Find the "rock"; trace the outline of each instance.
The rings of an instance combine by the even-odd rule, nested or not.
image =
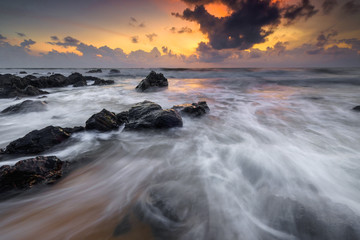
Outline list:
[[[352,110],[356,111],[360,111],[360,104],[359,106],[355,106]]]
[[[210,111],[210,110],[206,102],[204,101],[202,102],[195,103],[189,104],[185,104],[173,106],[173,110],[174,109],[180,113],[182,115],[187,115],[193,117],[198,117],[202,116],[208,112]]]
[[[13,98],[18,97],[35,96],[39,95],[48,94],[48,92],[44,91],[41,90],[35,87],[29,85],[24,89],[20,89],[14,85],[11,87],[0,88],[0,98]]]
[[[14,166],[5,165],[0,167],[0,190],[1,200],[9,196],[3,194],[9,194],[10,191],[13,194],[20,191],[27,190],[32,188],[36,185],[45,184],[52,184],[56,182],[63,176],[70,164],[61,160],[54,156],[45,157],[41,156],[34,158],[28,159],[17,162]]]
[[[183,124],[181,116],[173,109],[163,110],[160,105],[149,101],[145,101],[134,105],[134,106],[129,109],[128,114],[128,118],[125,120],[126,114],[125,112],[118,114],[118,118],[122,118],[125,123],[125,129],[129,130],[150,129],[167,128],[178,127],[182,127]]]
[[[118,124],[116,115],[113,113],[105,109],[102,110],[102,111],[90,117],[86,122],[86,129],[89,130],[97,130],[102,132],[109,131],[119,128],[119,124]]]
[[[86,83],[86,81],[85,77],[81,74],[76,72],[77,73],[71,73],[73,74],[69,75],[67,79],[68,85],[73,84],[75,84],[79,82]]]
[[[85,131],[85,128],[81,126],[75,126],[77,127],[69,128],[63,128],[65,132],[69,133],[71,134],[80,132]]]
[[[120,70],[116,69],[110,69],[110,74],[115,74],[120,73]]]
[[[87,84],[86,80],[82,80],[80,81],[79,81],[74,84],[73,83],[73,87],[78,87],[87,86]]]
[[[25,71],[20,71],[19,74],[27,74],[27,72]]]
[[[102,73],[102,69],[93,69],[88,71],[86,72],[88,73]]]
[[[44,91],[43,91],[33,86],[30,85],[28,86],[22,91],[20,92],[26,96],[36,96],[44,94],[49,94],[48,92]]]
[[[54,74],[50,76],[42,76],[38,78],[32,79],[30,85],[40,88],[49,88],[60,87],[64,87],[70,84],[69,82],[68,84],[68,78],[60,74]],[[72,84],[75,83],[74,81]]]
[[[46,111],[46,107],[47,103],[43,101],[37,101],[27,100],[23,102],[15,105],[13,105],[3,110],[1,113],[13,114],[23,112],[21,113],[35,112]]]
[[[136,88],[136,90],[142,92],[151,88],[161,88],[168,87],[168,80],[164,77],[162,73],[157,74],[156,72],[152,71],[151,71],[149,75],[144,79],[140,82]]]
[[[56,145],[61,143],[70,137],[72,133],[66,132],[62,127],[47,126],[49,127],[44,128],[40,130],[35,130],[27,134],[23,137],[16,140],[10,143],[6,148],[5,153],[8,154],[35,154],[40,153],[51,148]]]
[[[116,115],[118,124],[120,125],[125,124],[129,122],[129,112],[127,111],[123,111],[125,112],[122,112]]]
[[[95,82],[91,85],[96,85],[100,86],[105,85],[109,85],[114,84],[114,81],[112,80],[107,80],[99,79],[100,78],[94,80]]]

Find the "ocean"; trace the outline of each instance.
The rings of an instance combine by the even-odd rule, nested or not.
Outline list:
[[[41,101],[47,101],[47,111],[0,116],[0,148],[6,147],[9,143],[33,130],[51,125],[64,127],[83,126],[90,116],[104,109],[117,113],[127,110],[133,104],[147,100],[160,104],[165,110],[179,104],[206,101],[210,109],[208,114],[200,118],[183,117],[183,127],[166,130],[130,131],[119,130],[105,133],[90,131],[77,133],[65,142],[40,155],[55,156],[65,161],[77,161],[81,159],[86,162],[58,183],[37,193],[0,202],[0,239],[166,239],[232,240],[279,239],[360,239],[360,112],[352,111],[353,107],[360,105],[360,68],[268,69],[152,69],[163,74],[170,81],[167,90],[143,93],[133,90],[151,69],[119,69],[121,73],[111,74],[104,68],[102,73],[85,73],[90,69],[0,69],[0,73],[18,74],[21,70],[37,76],[59,73],[67,76],[74,72],[116,81],[114,85],[103,86],[71,87],[45,89],[50,93]],[[0,111],[4,108],[32,98],[0,99]],[[13,156],[0,162],[0,166],[17,162],[34,156]]]

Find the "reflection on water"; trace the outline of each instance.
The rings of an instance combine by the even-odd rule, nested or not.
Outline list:
[[[125,132],[121,130],[108,133],[85,132],[76,134],[69,141],[43,154],[57,156],[63,160],[74,161],[82,159],[88,162],[57,184],[32,195],[0,202],[0,239],[202,239],[206,240],[265,239],[360,239],[360,197],[359,180],[360,156],[358,146],[360,139],[359,114],[350,110],[355,105],[360,105],[358,97],[359,87],[352,84],[360,74],[355,70],[331,72],[301,69],[291,70],[249,70],[223,69],[205,71],[168,69],[163,73],[174,76],[167,90],[143,94],[133,90],[136,85],[149,70],[124,69],[119,76],[111,77],[116,82],[115,86],[53,89],[48,98],[48,112],[6,116],[0,115],[0,147],[5,147],[8,143],[34,129],[42,128],[48,125],[71,126],[83,125],[90,116],[104,108],[117,113],[126,110],[130,105],[147,99],[159,103],[164,109],[179,104],[207,100],[211,110],[208,116],[198,119],[183,117],[184,127],[165,131]],[[0,103],[3,108],[23,100],[1,99]],[[343,84],[332,84],[340,75],[344,80]],[[15,156],[8,159],[6,163],[15,163],[19,158]],[[312,83],[312,79],[323,78],[323,84]],[[304,80],[307,86],[292,84]],[[74,70],[55,70],[66,74]]]

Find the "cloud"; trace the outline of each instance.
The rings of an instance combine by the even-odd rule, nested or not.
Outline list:
[[[139,37],[137,36],[132,36],[131,39],[132,43],[138,43],[139,39]]]
[[[147,34],[146,36],[149,40],[151,43],[154,39],[154,38],[158,36],[157,34],[153,33],[151,34]]]
[[[4,36],[0,34],[0,41],[1,41],[8,39]]]
[[[360,12],[360,3],[356,2],[354,1],[356,0],[352,0],[347,2],[342,6],[342,9],[345,13],[350,14],[358,14],[356,13]]]
[[[338,4],[337,0],[324,0],[323,5],[322,3],[322,7],[324,14],[329,14]]]
[[[23,33],[17,32],[15,33],[20,37],[25,37],[27,36]]]
[[[80,41],[70,36],[65,37],[63,40],[64,41],[59,41],[59,40],[56,36],[52,36],[51,39],[55,41],[53,42],[47,42],[48,44],[62,46],[66,48],[72,46],[78,46],[80,43]],[[58,40],[55,40],[56,39]]]
[[[137,19],[133,17],[130,17],[129,25],[133,27],[138,27],[143,28],[145,27],[145,23],[143,22],[139,23]]]
[[[319,33],[321,34],[317,37],[317,41],[316,46],[319,47],[323,47],[327,44],[328,44],[330,39],[335,36],[338,35],[338,32],[334,30],[330,30],[330,31],[327,32],[329,33],[323,33],[325,32]]]
[[[208,44],[203,42],[200,42],[196,50],[199,55],[199,61],[210,63],[215,63],[222,62],[231,55],[231,52],[224,50],[221,51],[215,50]]]
[[[284,18],[288,20],[288,24],[292,23],[295,19],[302,17],[306,17],[304,18],[307,19],[311,17],[317,13],[319,11],[315,9],[315,6],[310,3],[310,0],[302,0],[300,4],[295,5],[291,5],[284,8],[285,13],[284,14]]]
[[[28,40],[24,40],[24,41],[20,43],[20,46],[24,48],[27,48],[36,43],[36,42],[30,39]]]
[[[50,37],[52,41],[59,41],[59,38],[56,36],[52,36]]]
[[[183,27],[179,29],[175,28],[177,27],[173,27],[169,29],[171,30],[170,31],[173,33],[177,33],[181,34],[186,33],[192,33],[193,31],[191,28],[187,27]]]
[[[168,47],[162,46],[162,52],[165,54],[169,53],[168,52]]]

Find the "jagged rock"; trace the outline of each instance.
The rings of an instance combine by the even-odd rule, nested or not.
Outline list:
[[[204,101],[201,102],[189,104],[185,104],[173,106],[173,110],[174,109],[180,113],[182,115],[186,115],[194,117],[199,117],[205,114],[210,111],[210,110],[206,102]]]
[[[86,80],[82,80],[80,81],[79,81],[74,84],[73,83],[73,87],[78,87],[87,86],[87,84]]]
[[[105,85],[110,85],[115,83],[113,82],[115,81],[111,80],[95,79],[95,82],[91,85],[96,85],[100,86]]]
[[[352,110],[356,111],[360,111],[360,104],[359,106],[355,106]]]
[[[86,129],[89,130],[94,130],[103,131],[101,132],[110,131],[119,128],[119,124],[118,124],[116,115],[113,113],[105,109],[102,110],[102,111],[90,117],[86,122]]]
[[[164,77],[162,73],[157,74],[156,72],[152,71],[151,71],[149,75],[144,79],[140,82],[136,88],[137,91],[141,91],[142,92],[149,89],[154,88],[163,88],[168,87],[168,80]]]
[[[125,120],[125,129],[130,130],[148,129],[167,128],[178,127],[182,127],[183,124],[181,116],[173,109],[163,110],[160,105],[149,101],[145,101],[134,105],[134,106],[129,109],[127,119],[125,119],[127,113],[124,112],[117,115]]]
[[[88,73],[102,73],[102,69],[93,69],[88,71],[86,72]]]
[[[123,111],[125,112],[122,112],[116,115],[118,124],[120,125],[125,124],[129,122],[129,112],[127,111]]]
[[[120,72],[120,70],[116,69],[110,69],[110,73],[113,74],[121,73]]]
[[[27,74],[27,72],[25,71],[20,71],[19,74]]]
[[[11,98],[20,97],[35,96],[39,95],[48,94],[48,92],[44,91],[41,90],[35,87],[29,85],[24,89],[20,89],[14,85],[11,87],[0,88],[0,98]]]
[[[68,85],[69,85],[68,80],[69,79],[60,74],[54,74],[50,76],[42,76],[38,78],[32,79],[30,83],[33,86],[40,88],[45,88],[64,87]]]
[[[61,160],[54,156],[45,157],[41,156],[34,158],[28,159],[17,162],[14,166],[5,165],[0,167],[0,199],[3,199],[20,192],[33,188],[35,185],[44,184],[52,184],[59,180],[63,176],[70,164]]]
[[[69,133],[71,134],[80,132],[85,131],[85,128],[81,126],[75,126],[77,127],[69,128],[63,128],[65,132]]]
[[[70,137],[71,133],[67,132],[61,127],[48,126],[40,130],[35,130],[27,134],[23,137],[16,140],[12,142],[6,147],[5,152],[7,154],[37,154],[49,149],[54,146],[61,143]]]
[[[2,111],[1,113],[13,114],[23,112],[21,113],[34,112],[46,111],[46,107],[47,103],[43,101],[37,101],[27,100],[23,102],[15,105],[10,106]]]

